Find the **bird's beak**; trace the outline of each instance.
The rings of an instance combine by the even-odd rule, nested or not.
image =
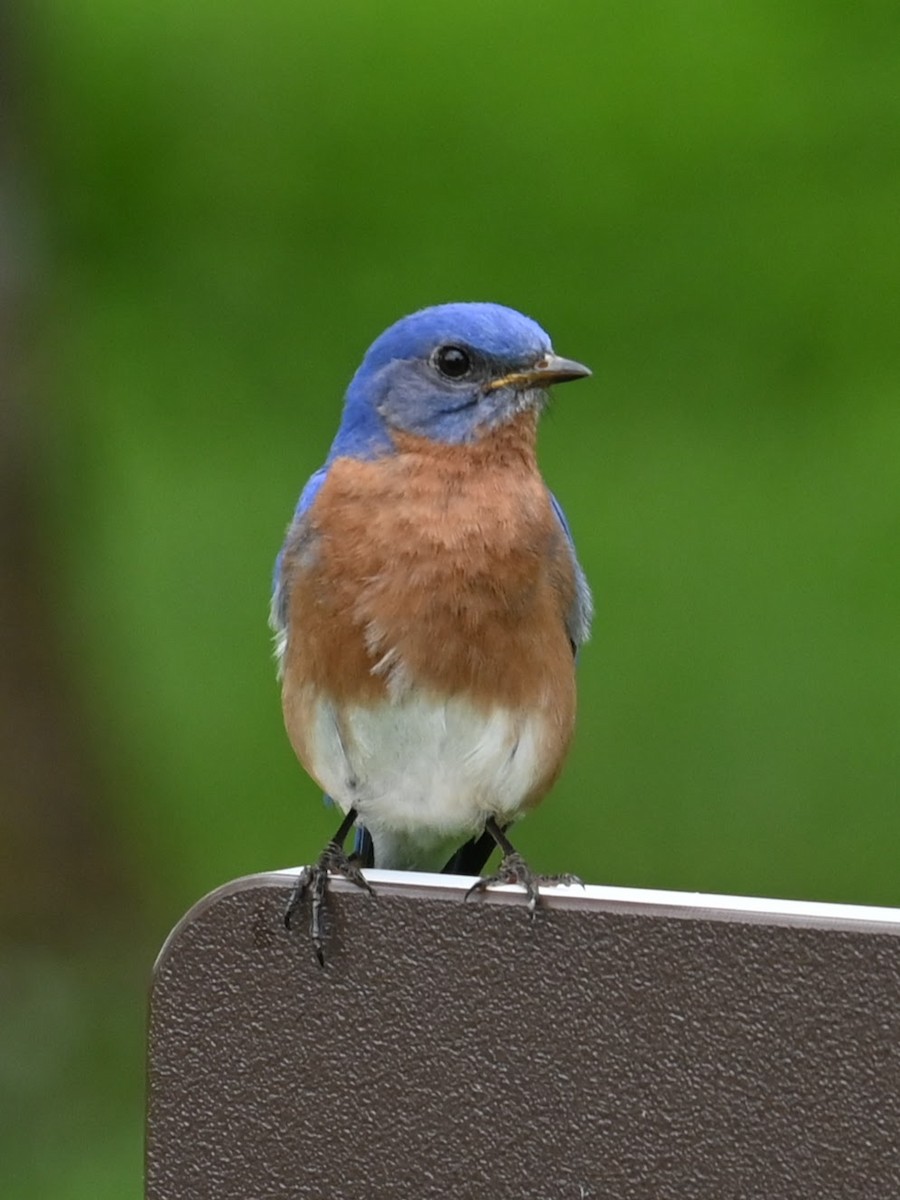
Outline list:
[[[501,387],[531,387],[546,388],[553,384],[569,381],[590,376],[592,373],[589,368],[575,361],[552,354],[543,355],[531,368],[513,373],[490,382],[486,390],[494,390]]]

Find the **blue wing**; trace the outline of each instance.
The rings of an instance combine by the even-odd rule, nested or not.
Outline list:
[[[309,479],[302,492],[297,505],[283,545],[275,561],[269,623],[275,637],[275,655],[279,665],[279,675],[287,643],[288,629],[288,589],[284,581],[283,566],[284,554],[289,542],[296,540],[299,526],[312,505],[326,478],[328,469],[327,464],[315,472]]]
[[[311,508],[327,476],[328,468],[328,463],[312,475],[303,488],[286,535],[285,541],[275,560],[273,576],[273,589],[270,613],[270,625],[275,635],[276,648],[275,652],[281,674],[283,658],[287,645],[289,592],[283,573],[283,559],[288,546],[302,544],[304,518]],[[357,849],[368,857],[365,865],[371,865],[371,838],[366,843],[367,833],[360,827],[357,831]],[[332,800],[326,793],[322,798],[327,805],[334,805]]]
[[[554,494],[550,492],[550,500],[566,539],[571,555],[575,576],[575,597],[566,618],[567,631],[575,652],[589,638],[593,616],[593,600],[586,576],[577,558],[572,533],[563,509]]]

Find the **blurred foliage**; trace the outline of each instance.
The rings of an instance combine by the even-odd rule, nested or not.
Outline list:
[[[42,202],[43,288],[38,350],[48,436],[44,502],[57,610],[106,786],[105,811],[149,913],[121,961],[101,936],[87,940],[81,993],[68,963],[45,981],[62,1008],[45,1022],[70,1047],[43,1079],[48,1112],[78,1105],[86,1132],[36,1155],[34,1139],[17,1136],[0,1153],[21,1172],[17,1197],[137,1196],[142,996],[133,971],[190,901],[232,876],[309,860],[335,824],[293,758],[282,730],[266,620],[270,566],[302,482],[321,462],[337,422],[342,391],[370,340],[403,312],[446,299],[494,299],[529,312],[553,334],[557,349],[594,366],[593,381],[561,392],[541,432],[544,471],[566,507],[598,602],[596,633],[580,664],[581,724],[570,766],[552,798],[518,830],[517,843],[539,868],[573,870],[594,882],[898,904],[900,653],[900,339],[897,334],[900,177],[899,11],[893,4],[758,0],[541,4],[533,0],[429,6],[407,0],[123,5],[116,0],[36,0],[23,20],[33,173]],[[119,1058],[94,1043],[101,1002]]]

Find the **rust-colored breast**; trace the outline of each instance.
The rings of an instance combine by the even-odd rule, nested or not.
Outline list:
[[[574,595],[573,561],[534,458],[534,415],[526,414],[514,424],[470,446],[447,446],[407,435],[397,436],[397,454],[374,462],[335,460],[294,547],[288,546],[285,563],[290,599],[290,632],[285,667],[285,690],[309,686],[339,702],[371,703],[413,684],[441,694],[463,694],[487,710],[499,704],[514,709],[540,709],[547,715],[565,750],[574,720],[574,663],[564,619]]]

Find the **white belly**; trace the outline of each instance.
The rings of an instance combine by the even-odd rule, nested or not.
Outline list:
[[[310,718],[304,739],[309,759],[307,768],[343,812],[354,806],[373,839],[377,867],[433,869],[441,865],[455,847],[482,829],[486,819],[494,815],[503,825],[514,819],[546,769],[546,717],[497,708],[487,715],[460,699],[443,700],[414,690],[397,700],[371,707],[343,705],[309,697],[303,707]]]

